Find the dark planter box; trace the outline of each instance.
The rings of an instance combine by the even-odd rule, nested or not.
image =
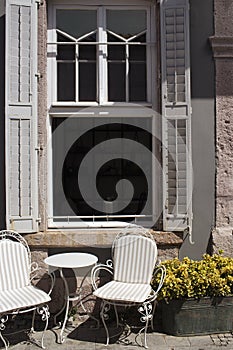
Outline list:
[[[161,303],[162,319],[162,326],[165,333],[178,336],[191,335],[195,335],[219,333],[232,332],[233,328],[233,297],[218,297],[210,298],[206,297],[197,300],[190,298],[177,300],[173,300],[168,303],[164,302]]]

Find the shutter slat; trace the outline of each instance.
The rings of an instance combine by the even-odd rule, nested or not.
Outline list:
[[[163,199],[164,205],[163,216],[164,230],[183,230],[190,226],[192,214],[191,207],[191,189],[192,185],[191,172],[191,151],[190,147],[191,109],[190,102],[191,98],[190,93],[190,71],[189,48],[189,7],[188,0],[161,0],[161,44],[162,86],[162,124],[163,146],[163,166],[164,170],[163,193]]]
[[[8,229],[14,229],[20,232],[37,232],[38,202],[37,175],[37,155],[36,151],[37,137],[36,129],[37,125],[37,83],[35,74],[37,71],[37,39],[35,35],[37,31],[37,6],[36,2],[29,0],[6,0],[6,38],[7,58],[6,71],[11,73],[5,76],[10,80],[7,81],[6,102],[6,126],[7,160],[6,179],[8,191],[7,202],[7,223]]]

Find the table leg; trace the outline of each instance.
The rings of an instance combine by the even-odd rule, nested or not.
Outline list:
[[[57,326],[57,317],[65,310],[64,320],[60,323],[61,328],[58,340],[58,343],[62,344],[65,340],[65,336],[63,335],[67,321],[68,317],[70,301],[78,301],[82,308],[86,314],[89,314],[89,318],[90,317],[96,321],[97,325],[98,328],[99,326],[99,320],[92,315],[88,312],[83,304],[82,299],[82,294],[81,294],[84,281],[90,272],[90,268],[87,272],[82,279],[80,286],[77,289],[76,295],[75,296],[71,296],[69,292],[69,289],[67,281],[64,275],[63,270],[62,268],[59,268],[59,273],[64,285],[65,292],[64,295],[64,303],[61,309],[54,317],[54,322]],[[55,280],[55,276],[53,273],[53,285],[54,287]]]
[[[57,319],[58,316],[62,313],[65,308],[66,304],[66,299],[61,309],[55,314],[53,318],[54,320],[54,324],[58,326]],[[55,271],[53,271],[49,273],[50,277],[51,277],[52,283],[50,290],[48,294],[50,295],[54,287],[56,278],[55,273]]]
[[[63,312],[66,306],[67,302],[67,297],[68,296],[64,295],[64,302],[61,309],[54,315],[54,323],[55,325],[60,327],[61,326],[61,322],[58,323],[57,321],[57,317]],[[54,279],[53,287],[55,283],[55,275],[54,273],[50,274],[53,276],[53,281]],[[64,284],[67,282],[65,281],[64,280],[64,275],[62,279]],[[61,277],[61,273],[59,270],[60,275]],[[65,288],[66,290],[66,287]]]
[[[60,333],[60,337],[59,341],[61,344],[65,341],[65,337],[63,335],[65,328],[68,317],[69,307],[70,298],[69,297],[69,291],[68,284],[64,275],[63,272],[62,267],[60,270],[59,268],[61,278],[62,278],[64,284],[65,292],[65,301],[64,305],[62,309],[59,313],[60,314],[65,308],[65,314],[62,326]]]
[[[87,311],[82,301],[82,289],[84,282],[86,278],[89,274],[91,270],[92,269],[89,269],[82,279],[80,286],[78,288],[77,297],[71,298],[69,299],[72,300],[78,300],[79,304],[82,308],[84,312],[97,323],[97,328],[99,328],[99,320]]]

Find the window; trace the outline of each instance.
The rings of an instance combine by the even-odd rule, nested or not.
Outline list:
[[[78,6],[66,7],[58,5],[53,8],[53,30],[49,31],[50,40],[48,47],[49,54],[54,60],[54,67],[52,102],[65,103],[87,104],[93,103],[102,104],[114,102],[132,103],[152,103],[152,59],[154,47],[154,36],[151,32],[152,12],[150,6],[103,6],[99,7],[89,6]]]
[[[189,0],[84,0],[49,0],[48,5],[48,81],[38,99],[42,98],[48,86],[48,108],[47,133],[40,138],[51,140],[45,153],[48,157],[48,168],[42,172],[48,174],[48,217],[49,227],[63,227],[78,226],[81,216],[83,225],[95,224],[101,226],[102,219],[114,226],[117,220],[125,221],[131,216],[136,220],[142,207],[146,218],[150,215],[163,221],[163,230],[187,230],[191,233],[192,209],[191,123],[190,62],[189,35]],[[44,121],[43,112],[38,115],[37,60],[37,30],[44,28],[44,22],[38,21],[37,2],[18,0],[6,2],[6,56],[6,71],[13,73],[6,76],[6,104],[5,108],[6,140],[6,219],[8,228],[14,227],[20,232],[37,232],[40,220],[38,178],[37,166],[38,162],[38,119]],[[101,200],[86,187],[88,196],[77,188],[77,170],[82,168],[77,159],[85,161],[87,148],[91,154],[89,165],[81,175],[89,181],[88,173],[96,174],[96,188],[101,195]],[[109,147],[118,139],[128,141],[127,148],[123,143],[113,152],[96,151],[96,159],[91,151],[105,142]],[[114,202],[120,177],[124,180],[134,177],[134,193],[129,185],[119,185],[120,200],[117,207]],[[92,167],[98,157],[103,159],[107,153],[111,157],[97,170]],[[138,153],[142,161],[140,169],[146,172],[147,185],[144,182],[143,175],[133,163],[138,162]],[[92,205],[92,209],[82,205],[82,197]],[[133,141],[140,144],[142,152],[131,145]],[[27,67],[23,64],[26,52],[30,62]],[[122,208],[123,203],[132,197],[132,203]],[[158,76],[161,83],[158,90]],[[157,57],[162,57],[158,65]],[[39,133],[44,132],[40,126]]]
[[[123,2],[104,1],[102,6],[96,6],[94,2],[84,5],[64,5],[53,3],[49,9],[50,26],[48,31],[49,103],[50,131],[51,135],[50,166],[49,227],[113,227],[125,225],[129,222],[151,223],[158,209],[158,198],[154,199],[159,178],[154,159],[155,141],[151,131],[155,126],[159,127],[159,121],[153,110],[156,104],[155,84],[156,84],[155,8],[149,1],[134,1]]]
[[[152,139],[150,131],[152,126],[152,118],[134,118],[133,123],[131,118],[82,118],[74,117],[68,118],[54,117],[52,121],[53,161],[52,171],[53,175],[53,220],[55,224],[90,226],[116,225],[116,221],[128,222],[142,220],[146,222],[151,221],[152,213]]]

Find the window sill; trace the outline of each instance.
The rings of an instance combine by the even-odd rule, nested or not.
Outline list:
[[[95,104],[91,105],[69,104],[59,104],[53,103],[49,109],[48,112],[51,117],[116,117],[120,118],[125,117],[152,117],[158,115],[153,109],[151,104],[144,104],[122,103],[113,103],[101,105]]]
[[[100,104],[101,103],[95,102],[54,102],[53,104],[52,102],[51,108],[56,107],[94,107],[92,106],[99,107],[144,107],[152,107],[152,104],[147,102],[108,102]]]
[[[83,222],[85,221],[75,222],[59,222],[54,221],[56,222],[50,222],[49,225],[49,229],[57,228],[58,227],[62,229],[84,229],[82,230],[89,229],[106,229],[104,228],[110,229],[114,229],[123,228],[129,225],[131,225],[126,222],[120,221],[89,221]]]
[[[23,237],[25,237],[30,247],[34,249],[43,248],[43,249],[54,248],[65,248],[92,247],[111,247],[113,241],[116,235],[121,232],[122,228],[114,229],[104,229],[86,229],[66,230],[60,231],[50,230],[36,233],[32,234],[27,234]],[[151,231],[159,248],[162,249],[169,247],[174,247],[179,248],[183,241],[182,237],[182,233],[178,233],[158,231],[151,230]]]

